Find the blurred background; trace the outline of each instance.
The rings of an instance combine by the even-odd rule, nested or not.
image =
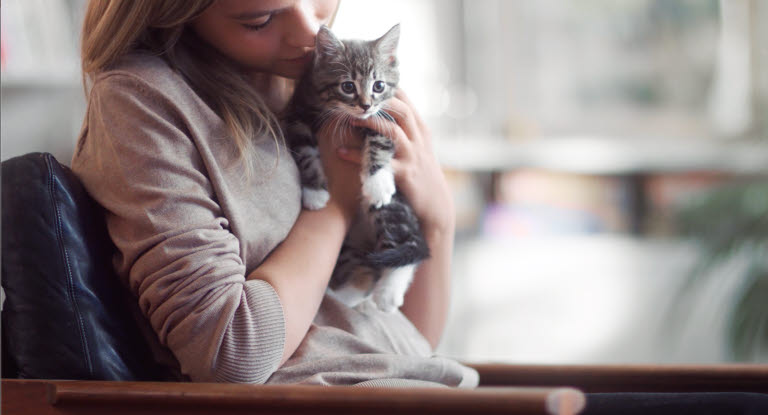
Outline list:
[[[465,360],[528,363],[657,363],[768,362],[768,2],[760,0],[387,0],[344,0],[333,29],[342,37],[375,39],[396,23],[403,25],[399,53],[403,87],[432,127],[436,149],[456,197],[458,224],[453,272],[453,304],[448,328],[438,352]],[[76,53],[84,0],[3,0],[2,5],[2,160],[32,151],[48,151],[68,165],[85,109]]]

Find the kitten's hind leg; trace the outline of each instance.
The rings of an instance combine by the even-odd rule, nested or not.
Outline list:
[[[365,145],[363,152],[363,163],[361,172],[362,190],[363,196],[368,206],[379,208],[390,203],[396,190],[393,172],[390,163],[395,151],[394,143],[388,138],[368,129],[364,129]]]
[[[359,249],[353,248],[349,245],[345,243],[341,251],[329,283],[329,290],[332,295],[350,307],[354,307],[362,302],[370,296],[370,292],[379,273],[380,272],[365,264],[365,252]]]
[[[366,256],[367,264],[377,269],[395,268],[418,263],[429,257],[429,248],[422,234],[418,219],[410,206],[400,193],[396,193],[393,197],[391,203],[379,209],[369,209],[367,213],[375,234],[375,240],[374,249]]]
[[[370,288],[373,284],[375,277],[374,273],[375,271],[370,268],[362,269],[349,279],[347,283],[335,289],[330,289],[332,295],[345,304],[352,308],[358,305],[367,299],[370,295]]]
[[[401,267],[384,269],[381,277],[374,287],[372,293],[372,298],[379,310],[389,313],[393,313],[403,304],[405,294],[412,280],[417,264],[412,264]]]
[[[390,204],[378,209],[372,209],[368,212],[376,237],[375,249],[370,252],[366,258],[368,266],[382,270],[382,276],[375,286],[372,294],[373,300],[382,311],[393,312],[403,304],[405,294],[418,264],[429,257],[429,247],[422,235],[418,220],[410,207],[398,192]]]

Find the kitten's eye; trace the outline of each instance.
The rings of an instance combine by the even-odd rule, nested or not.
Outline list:
[[[374,92],[379,93],[383,92],[386,86],[385,82],[381,81],[376,81],[373,86],[373,90]]]
[[[341,91],[347,94],[350,94],[354,93],[356,88],[355,87],[354,83],[349,81],[348,81],[341,83]]]

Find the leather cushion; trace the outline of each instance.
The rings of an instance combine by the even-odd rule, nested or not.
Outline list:
[[[2,162],[2,284],[6,297],[2,312],[3,377],[55,379],[112,380],[156,380],[162,377],[130,311],[125,290],[114,271],[111,262],[114,248],[107,234],[101,209],[87,194],[76,176],[48,153],[32,153]]]

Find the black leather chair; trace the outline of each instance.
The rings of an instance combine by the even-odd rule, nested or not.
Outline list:
[[[161,380],[167,377],[164,369],[153,363],[149,347],[132,315],[126,289],[121,285],[111,265],[113,250],[99,207],[94,203],[73,173],[48,153],[32,153],[2,162],[2,284],[6,297],[2,312],[2,378],[105,380]]]

